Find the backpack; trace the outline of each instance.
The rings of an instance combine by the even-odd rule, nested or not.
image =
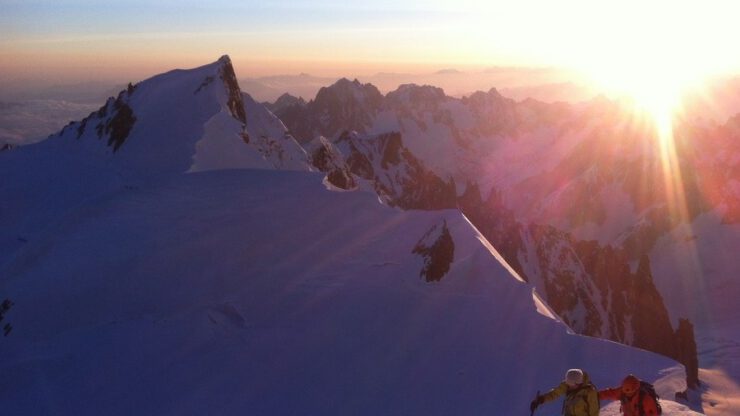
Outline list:
[[[641,381],[639,393],[639,398],[641,406],[641,412],[644,413],[644,409],[642,409],[642,401],[646,395],[650,396],[655,402],[658,415],[662,415],[662,408],[659,401],[659,397],[656,392],[653,385],[645,381]]]
[[[640,386],[638,394],[639,410],[639,415],[644,416],[645,412],[643,403],[646,396],[651,397],[655,402],[658,415],[662,415],[662,408],[659,401],[659,397],[655,390],[653,385],[645,381],[640,381]],[[621,400],[622,406],[625,406],[628,401],[628,398],[622,394]]]

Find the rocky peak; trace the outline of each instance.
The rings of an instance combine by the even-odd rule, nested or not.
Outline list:
[[[287,108],[293,106],[298,106],[302,107],[306,105],[306,101],[301,97],[296,97],[288,93],[284,93],[276,99],[274,103],[266,102],[262,104],[271,111],[276,114],[281,112]]]
[[[440,281],[447,274],[454,259],[455,244],[447,226],[446,220],[441,224],[435,225],[426,232],[413,248],[412,253],[420,255],[423,259],[424,263],[419,275],[424,278],[427,282]]]
[[[312,165],[322,172],[327,173],[327,181],[338,188],[347,190],[356,188],[356,183],[353,175],[346,163],[343,156],[337,147],[323,136],[320,136],[315,139],[306,145],[307,150]]]
[[[132,108],[129,104],[132,97],[136,89],[135,85],[129,83],[126,89],[121,91],[115,99],[111,97],[107,100],[106,104],[96,111],[92,113],[78,124],[76,130],[76,138],[79,139],[84,136],[90,127],[94,128],[94,133],[98,139],[107,139],[107,145],[113,148],[113,152],[118,151],[128,137],[137,119]],[[70,123],[61,132],[62,136],[66,129],[71,127],[76,123]]]
[[[475,109],[478,110],[488,107],[492,107],[500,109],[507,107],[512,107],[516,104],[514,100],[501,95],[496,88],[491,88],[488,92],[478,91],[475,92],[469,96],[462,99],[463,103],[470,106]]]
[[[241,97],[241,93],[233,66],[230,57],[227,55],[223,55],[217,62],[219,66],[219,74],[225,86],[227,94],[227,105],[233,117],[246,125],[246,115],[244,109],[244,105]]]
[[[383,101],[383,97],[379,90],[372,84],[362,84],[355,78],[352,82],[346,78],[341,78],[330,87],[321,87],[312,105],[322,108],[332,107],[337,104],[345,106],[363,107],[365,109],[371,111],[379,109]]]
[[[371,84],[361,84],[358,80],[350,81],[344,77],[331,86],[321,88],[314,99],[304,106],[294,104],[281,110],[277,114],[297,139],[302,142],[308,142],[319,136],[334,138],[344,130],[355,130],[363,134],[370,127],[376,114],[382,108],[384,99],[377,88]]]
[[[520,116],[517,109],[517,104],[514,100],[502,96],[495,88],[491,88],[488,92],[478,91],[467,97],[462,97],[462,103],[468,107],[476,119],[478,132],[482,135],[489,136],[506,135],[512,137],[516,137],[516,133],[520,126]]]
[[[389,92],[386,96],[388,100],[398,104],[406,104],[416,107],[424,105],[435,105],[441,103],[447,98],[443,90],[440,88],[428,85],[420,86],[416,84],[402,84],[395,91]]]

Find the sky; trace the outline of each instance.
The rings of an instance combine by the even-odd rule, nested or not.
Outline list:
[[[627,0],[617,2],[574,0],[548,1],[453,1],[381,0],[370,2],[320,0],[272,1],[178,1],[0,0],[0,83],[24,82],[69,83],[96,80],[140,79],[172,68],[187,68],[212,62],[224,53],[230,55],[240,76],[259,76],[305,72],[321,76],[357,75],[381,72],[419,72],[451,68],[466,70],[498,66],[561,66],[582,68],[593,73],[640,71],[645,67],[681,67],[687,73],[740,69],[740,56],[734,53],[740,30],[734,21],[740,9],[730,1],[646,2]]]

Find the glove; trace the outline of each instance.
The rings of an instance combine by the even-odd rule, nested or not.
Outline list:
[[[543,396],[538,396],[531,402],[530,407],[531,412],[534,412],[538,406],[542,404],[544,401],[544,400]]]

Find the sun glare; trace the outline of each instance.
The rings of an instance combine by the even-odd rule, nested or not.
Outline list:
[[[641,37],[642,42],[633,41],[628,48],[612,49],[604,48],[591,55],[591,59],[581,65],[594,87],[608,96],[631,104],[637,115],[648,115],[655,127],[651,136],[655,138],[654,146],[660,158],[666,195],[671,217],[679,220],[688,218],[682,174],[674,138],[673,123],[676,116],[680,114],[683,106],[682,99],[689,92],[700,91],[703,81],[713,73],[712,60],[688,60],[684,50],[678,44],[668,42],[666,34],[668,29],[661,31],[661,27],[657,24],[652,31],[633,32],[633,36]]]

